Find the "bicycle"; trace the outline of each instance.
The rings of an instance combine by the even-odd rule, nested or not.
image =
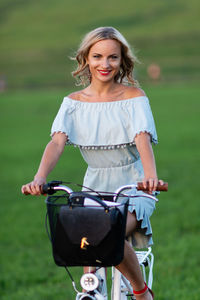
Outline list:
[[[51,195],[59,191],[64,191],[67,196],[76,194],[76,206],[82,196],[85,201],[84,206],[100,206],[103,201],[104,205],[112,207],[117,205],[119,197],[130,197],[123,191],[132,190],[132,197],[142,197],[137,195],[137,190],[144,190],[142,183],[133,184],[120,187],[115,193],[106,193],[91,191],[91,195],[87,193],[87,198],[84,192],[73,192],[73,190],[67,186],[63,185],[61,181],[53,181],[43,186],[43,193],[46,194]],[[76,287],[76,285],[66,265],[65,267],[72,282],[73,287],[76,293],[76,300],[108,300],[107,276],[105,267],[97,267],[95,271],[89,270],[89,272],[82,275],[80,283],[84,291],[79,291]],[[112,279],[111,296],[111,300],[122,300],[135,299],[131,285],[125,277],[112,265],[111,281]],[[150,247],[144,250],[137,250],[136,253],[138,260],[142,270],[144,280],[147,284],[149,288],[152,288],[153,278],[153,272],[154,256],[152,252],[152,248]],[[168,187],[166,182],[163,186],[158,186],[157,190],[162,191],[167,191]],[[81,241],[83,247],[89,245],[87,238],[83,237]],[[156,197],[150,194],[146,194],[142,196],[145,197],[150,198],[157,202],[158,201]],[[92,196],[95,192],[97,195],[97,199]],[[49,239],[52,241],[52,238],[48,231]],[[49,197],[47,197],[46,202],[48,206]],[[55,230],[51,228],[51,234]],[[54,203],[54,204],[59,206],[59,204]],[[97,201],[95,205],[94,200]],[[92,200],[93,204],[90,204]]]

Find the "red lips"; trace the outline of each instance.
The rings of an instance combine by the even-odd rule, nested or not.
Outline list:
[[[98,70],[98,71],[101,75],[105,76],[109,75],[111,71],[107,70]]]

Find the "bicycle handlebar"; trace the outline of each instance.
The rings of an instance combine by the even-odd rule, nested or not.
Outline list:
[[[73,192],[69,187],[62,185],[62,181],[52,181],[42,186],[42,194],[47,194],[51,195],[55,193],[57,191],[64,191],[68,193],[69,194]],[[142,182],[138,182],[137,184],[129,185],[123,187],[123,189],[126,189],[126,187],[130,188],[130,187],[134,188],[135,187],[138,191],[140,190],[145,191],[149,191],[148,186],[147,184],[147,188],[144,188]],[[168,183],[166,182],[165,181],[163,185],[159,184],[158,185],[156,191],[168,191]],[[121,189],[120,187],[116,192],[120,191]],[[103,194],[102,191],[101,194]]]
[[[156,189],[156,191],[168,191],[168,184],[169,183],[165,182],[164,183],[162,186],[159,182]],[[149,190],[148,187],[148,183],[147,186],[146,190],[143,186],[143,183],[142,182],[138,182],[137,185],[137,190],[147,191]]]

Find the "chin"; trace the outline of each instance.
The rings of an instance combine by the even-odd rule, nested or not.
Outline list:
[[[105,76],[100,76],[96,77],[99,81],[104,82],[110,82],[114,81],[115,75],[113,76],[107,76],[103,77]]]

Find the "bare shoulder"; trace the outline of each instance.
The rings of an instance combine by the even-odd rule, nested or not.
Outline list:
[[[132,98],[137,97],[146,96],[145,92],[140,88],[131,86],[127,86],[124,92],[125,97],[128,98]]]
[[[72,93],[68,95],[68,97],[74,100],[80,100],[82,92],[81,90],[79,91],[77,91]]]

